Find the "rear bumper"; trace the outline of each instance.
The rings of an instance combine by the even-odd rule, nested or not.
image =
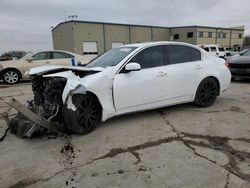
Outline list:
[[[231,72],[233,78],[250,78],[250,69],[236,68],[230,68],[230,72]]]

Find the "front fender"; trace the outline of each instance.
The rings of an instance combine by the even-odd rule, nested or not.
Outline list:
[[[67,105],[67,108],[73,110],[75,112],[76,108],[72,101],[72,96],[75,94],[85,94],[88,92],[92,93],[96,96],[100,103],[102,107],[102,121],[104,121],[109,118],[115,115],[116,113],[113,102],[112,83],[113,80],[112,77],[107,76],[103,74],[101,72],[99,76],[93,75],[89,75],[88,78],[79,78],[81,77],[75,75],[72,71],[66,71],[64,72],[57,73],[53,74],[45,75],[42,77],[60,77],[67,78],[67,82],[63,91],[62,98],[63,103]]]

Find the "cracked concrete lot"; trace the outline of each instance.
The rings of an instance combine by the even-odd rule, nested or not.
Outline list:
[[[111,187],[141,187],[202,188],[206,187],[217,188],[250,188],[250,81],[237,81],[232,83],[229,89],[223,95],[219,97],[214,105],[208,108],[199,108],[191,104],[186,104],[140,113],[115,118],[103,123],[92,133],[84,136],[74,135],[55,136],[51,135],[30,139],[20,139],[8,131],[6,124],[5,114],[8,110],[7,101],[13,96],[22,102],[32,98],[31,86],[29,82],[19,84],[15,86],[7,86],[0,84],[0,182],[0,187],[7,188],[35,188],[52,187],[89,188],[96,187],[100,188]],[[13,116],[16,112],[12,109],[9,114]]]

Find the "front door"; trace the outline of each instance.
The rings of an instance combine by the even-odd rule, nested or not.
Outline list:
[[[141,64],[141,70],[137,71],[132,71],[127,73],[123,70],[119,73],[115,75],[114,79],[113,90],[115,106],[118,113],[124,113],[132,111],[140,110],[152,107],[156,104],[164,100],[165,96],[164,97],[166,86],[164,83],[166,74],[164,72],[164,63],[163,46],[158,46],[154,47],[150,47],[141,51],[133,58],[127,63],[134,62]]]
[[[51,53],[53,54],[53,58],[51,62],[51,64],[56,65],[65,65],[69,66],[72,65],[72,60],[74,57],[73,55],[63,52],[55,51]],[[77,62],[76,63],[76,59],[74,60],[75,66]]]
[[[50,63],[52,59],[51,52],[47,51],[49,52],[40,52],[32,56],[32,60],[31,61],[25,60],[25,62],[23,66],[23,71],[25,72],[30,69],[36,67],[45,65],[50,64]],[[28,75],[24,74],[24,77],[27,78],[28,78]]]

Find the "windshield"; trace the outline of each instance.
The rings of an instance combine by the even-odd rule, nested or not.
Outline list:
[[[105,68],[109,66],[115,66],[119,63],[128,55],[137,48],[135,47],[118,47],[120,48],[115,48],[109,51],[98,57],[92,61],[88,64],[87,63],[86,67],[100,67]]]
[[[239,52],[240,55],[244,55],[249,49],[245,49]]]
[[[250,56],[250,50],[248,50],[242,55],[245,56]]]
[[[35,53],[32,52],[28,52],[26,55],[19,59],[25,60],[30,57]]]

